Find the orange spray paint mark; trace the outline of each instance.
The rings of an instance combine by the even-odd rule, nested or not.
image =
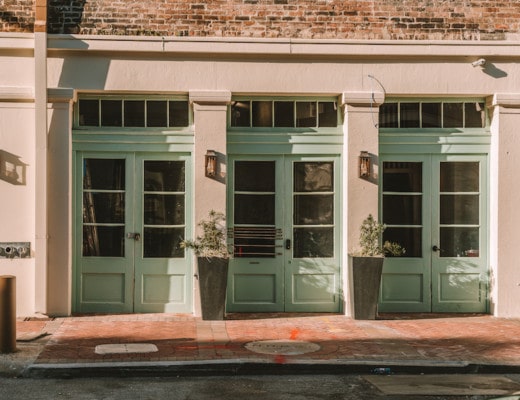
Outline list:
[[[283,355],[276,355],[274,359],[274,362],[278,364],[285,364],[286,362],[286,357]]]
[[[297,336],[300,334],[300,330],[298,329],[293,329],[291,332],[290,336],[290,340],[296,340]]]

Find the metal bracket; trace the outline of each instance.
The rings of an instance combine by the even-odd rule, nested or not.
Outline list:
[[[31,254],[30,246],[30,242],[4,242],[0,244],[0,258],[29,258]]]

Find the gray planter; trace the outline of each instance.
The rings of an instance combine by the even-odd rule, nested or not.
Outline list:
[[[201,302],[202,320],[223,320],[225,315],[226,293],[227,288],[228,266],[229,260],[221,258],[213,258],[197,257],[198,267],[198,277]]]
[[[353,294],[352,299],[354,307],[354,318],[360,320],[372,320],[376,319],[380,285],[384,258],[382,257],[352,257],[351,262],[351,274],[353,286]]]

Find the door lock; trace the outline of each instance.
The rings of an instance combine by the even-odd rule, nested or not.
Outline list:
[[[134,239],[135,241],[139,241],[141,236],[140,233],[127,233],[127,238],[130,239]]]
[[[291,248],[291,241],[290,239],[286,239],[285,242],[285,249],[290,250]]]
[[[436,245],[435,244],[432,248],[433,251],[435,252],[439,252],[442,250]]]

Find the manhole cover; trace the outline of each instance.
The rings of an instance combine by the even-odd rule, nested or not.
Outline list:
[[[148,353],[157,352],[158,348],[154,344],[140,343],[135,343],[131,344],[111,344],[97,345],[95,349],[95,354],[115,354],[138,353]]]
[[[292,340],[268,340],[264,341],[249,342],[245,345],[246,349],[256,353],[278,355],[299,355],[314,352],[320,349],[319,345],[311,342]]]

